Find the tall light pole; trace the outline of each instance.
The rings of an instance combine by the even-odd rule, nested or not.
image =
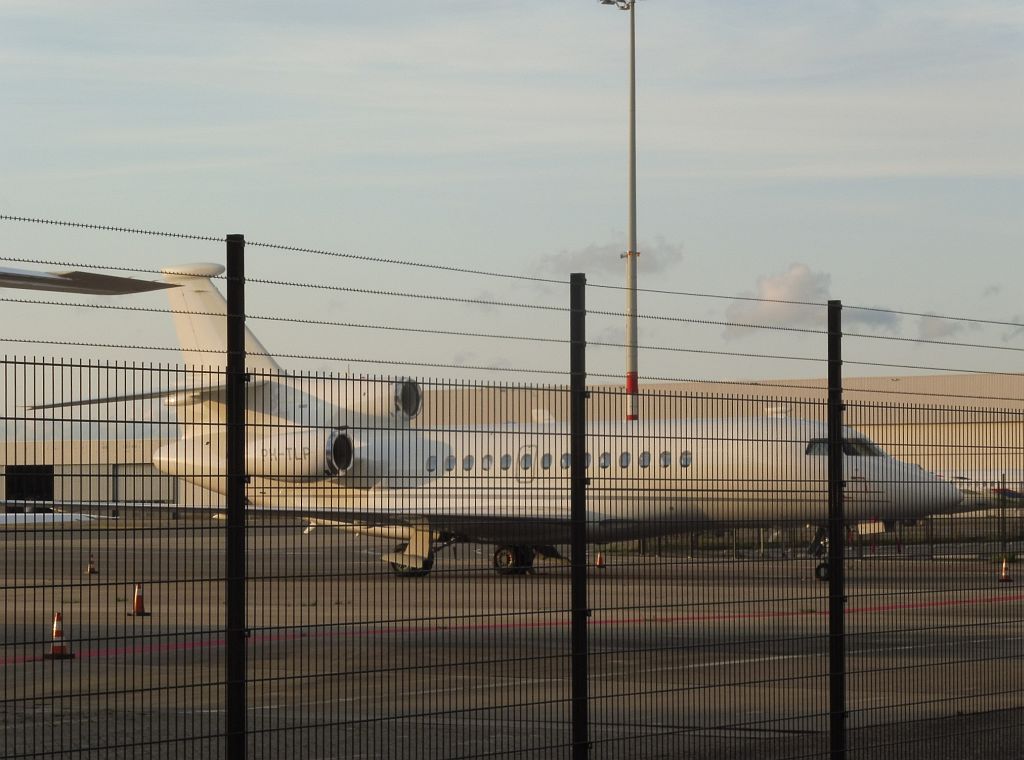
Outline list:
[[[626,376],[625,380],[626,400],[626,418],[629,422],[638,420],[639,403],[638,398],[637,301],[637,261],[639,254],[636,237],[636,135],[635,10],[636,0],[599,0],[604,5],[612,5],[622,10],[628,10],[630,15],[630,80],[628,192],[629,198],[629,248],[623,256],[626,260]]]

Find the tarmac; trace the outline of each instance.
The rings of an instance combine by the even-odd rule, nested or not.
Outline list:
[[[428,578],[397,578],[377,557],[391,545],[323,527],[306,536],[298,526],[268,523],[248,528],[248,702],[249,758],[372,758],[569,757],[571,740],[570,573],[565,563],[545,559],[524,576],[498,576],[491,570],[491,547],[461,545],[443,550]],[[0,757],[209,758],[224,757],[224,525],[218,520],[191,518],[4,531],[3,637]],[[813,580],[812,559],[655,556],[604,548],[607,567],[589,569],[589,701],[591,758],[795,758],[829,756],[829,688],[828,585]],[[946,546],[935,558],[890,553],[847,562],[846,704],[849,758],[1017,758],[1024,740],[1021,654],[1024,649],[1024,577],[1000,584],[997,562]],[[56,610],[74,659],[44,661]],[[135,584],[141,582],[147,617],[129,617]],[[83,574],[91,554],[98,573]]]

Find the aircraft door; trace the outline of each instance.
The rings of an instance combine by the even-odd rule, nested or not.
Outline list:
[[[848,506],[846,511],[849,516],[868,514],[877,514],[882,510],[886,503],[885,493],[877,475],[861,464],[851,462],[849,457],[844,457],[845,461],[844,494],[844,500]]]

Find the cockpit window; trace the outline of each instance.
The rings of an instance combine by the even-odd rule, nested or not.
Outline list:
[[[884,451],[875,444],[868,440],[863,438],[858,438],[854,439],[848,439],[844,440],[844,453],[861,456],[885,456]],[[852,447],[853,452],[849,451]]]
[[[848,456],[872,456],[876,457],[885,456],[884,450],[865,438],[843,439],[843,453]],[[829,451],[828,440],[824,438],[810,440],[805,450],[806,455],[827,456]]]
[[[827,439],[812,439],[807,445],[805,452],[806,455],[827,456],[829,448]]]

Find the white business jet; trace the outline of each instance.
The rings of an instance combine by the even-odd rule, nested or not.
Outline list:
[[[299,515],[315,523],[397,542],[394,551],[381,556],[397,574],[426,576],[442,548],[461,542],[495,545],[494,566],[499,573],[526,573],[538,554],[558,556],[554,546],[569,543],[570,436],[567,425],[557,423],[487,427],[421,427],[417,421],[423,399],[421,386],[410,380],[381,381],[287,375],[251,332],[247,331],[247,510]],[[696,529],[812,525],[820,528],[813,547],[821,549],[827,517],[827,429],[822,422],[767,416],[724,419],[661,419],[636,422],[590,421],[587,434],[587,541],[600,543],[662,536]],[[181,436],[156,450],[152,461],[160,471],[222,494],[226,491],[224,431],[225,301],[210,279],[224,271],[216,264],[194,264],[163,270],[185,363],[200,369],[190,388],[46,405],[62,406],[159,397],[176,410]],[[959,508],[959,489],[918,467],[894,459],[856,430],[844,431],[845,516],[849,522],[886,528]]]

